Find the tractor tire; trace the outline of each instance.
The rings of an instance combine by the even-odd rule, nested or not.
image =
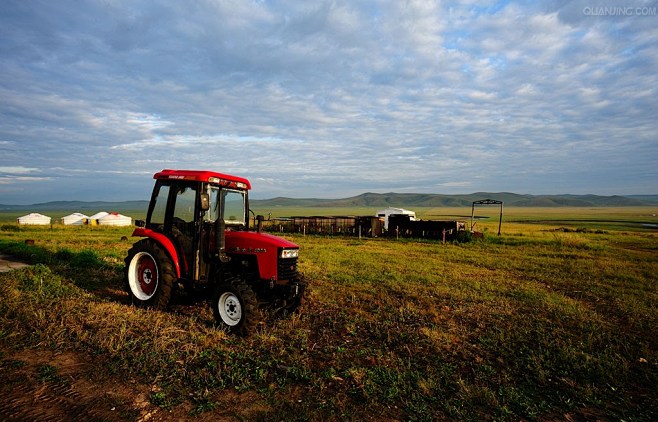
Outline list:
[[[251,288],[245,281],[238,277],[229,277],[220,284],[217,287],[211,303],[216,324],[220,328],[230,333],[246,336],[255,331],[260,321],[260,312],[258,308],[258,303],[257,296]]]
[[[142,307],[164,310],[168,305],[177,279],[173,264],[166,252],[154,241],[150,239],[144,239],[135,243],[129,251],[125,261],[124,277],[125,281],[125,288],[129,295],[133,304]]]

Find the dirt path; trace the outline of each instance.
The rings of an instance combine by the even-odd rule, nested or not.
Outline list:
[[[75,420],[131,420],[136,421],[156,420],[160,409],[149,403],[149,387],[127,383],[114,379],[94,379],[96,366],[94,362],[72,352],[58,353],[46,351],[25,350],[19,353],[3,351],[0,363],[1,380],[0,389],[0,420],[15,421],[33,420],[46,421]]]
[[[30,264],[20,261],[13,257],[0,252],[0,272],[7,272],[16,269],[22,268],[27,266]]]
[[[61,421],[65,420],[98,421],[176,421],[183,420],[206,421],[233,421],[258,419],[270,410],[258,395],[251,393],[222,392],[217,401],[217,407],[211,411],[193,416],[193,406],[189,403],[182,403],[167,411],[151,403],[151,395],[159,389],[155,386],[142,384],[117,376],[100,375],[107,372],[101,369],[104,363],[84,354],[70,351],[59,353],[47,350],[24,349],[18,353],[0,345],[0,421]]]

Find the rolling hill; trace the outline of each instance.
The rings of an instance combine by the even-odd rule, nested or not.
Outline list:
[[[658,204],[658,195],[646,195],[638,197],[586,195],[538,195],[518,194],[505,192],[497,193],[478,192],[473,194],[455,195],[429,194],[399,193],[366,193],[353,197],[341,199],[311,199],[277,198],[266,200],[251,200],[252,203],[262,208],[282,206],[297,207],[311,206],[316,207],[386,207],[390,206],[407,207],[453,207],[470,206],[474,200],[491,199],[503,201],[506,206],[533,207],[593,207],[616,206],[642,206]]]

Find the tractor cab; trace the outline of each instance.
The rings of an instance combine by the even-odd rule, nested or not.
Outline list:
[[[133,236],[145,238],[134,244],[126,259],[126,286],[134,304],[166,309],[174,289],[179,285],[189,288],[211,289],[222,303],[213,305],[218,323],[233,331],[240,331],[253,325],[255,310],[251,309],[261,304],[293,310],[300,306],[304,285],[297,271],[298,245],[281,238],[260,232],[260,215],[257,233],[249,230],[249,212],[248,190],[252,187],[247,179],[210,171],[164,170],[154,175],[155,184],[145,221],[138,221]],[[233,292],[221,299],[228,289]]]

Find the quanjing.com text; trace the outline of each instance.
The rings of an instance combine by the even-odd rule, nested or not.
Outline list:
[[[583,14],[587,16],[617,16],[621,17],[632,16],[656,16],[658,8],[652,7],[583,7]]]

